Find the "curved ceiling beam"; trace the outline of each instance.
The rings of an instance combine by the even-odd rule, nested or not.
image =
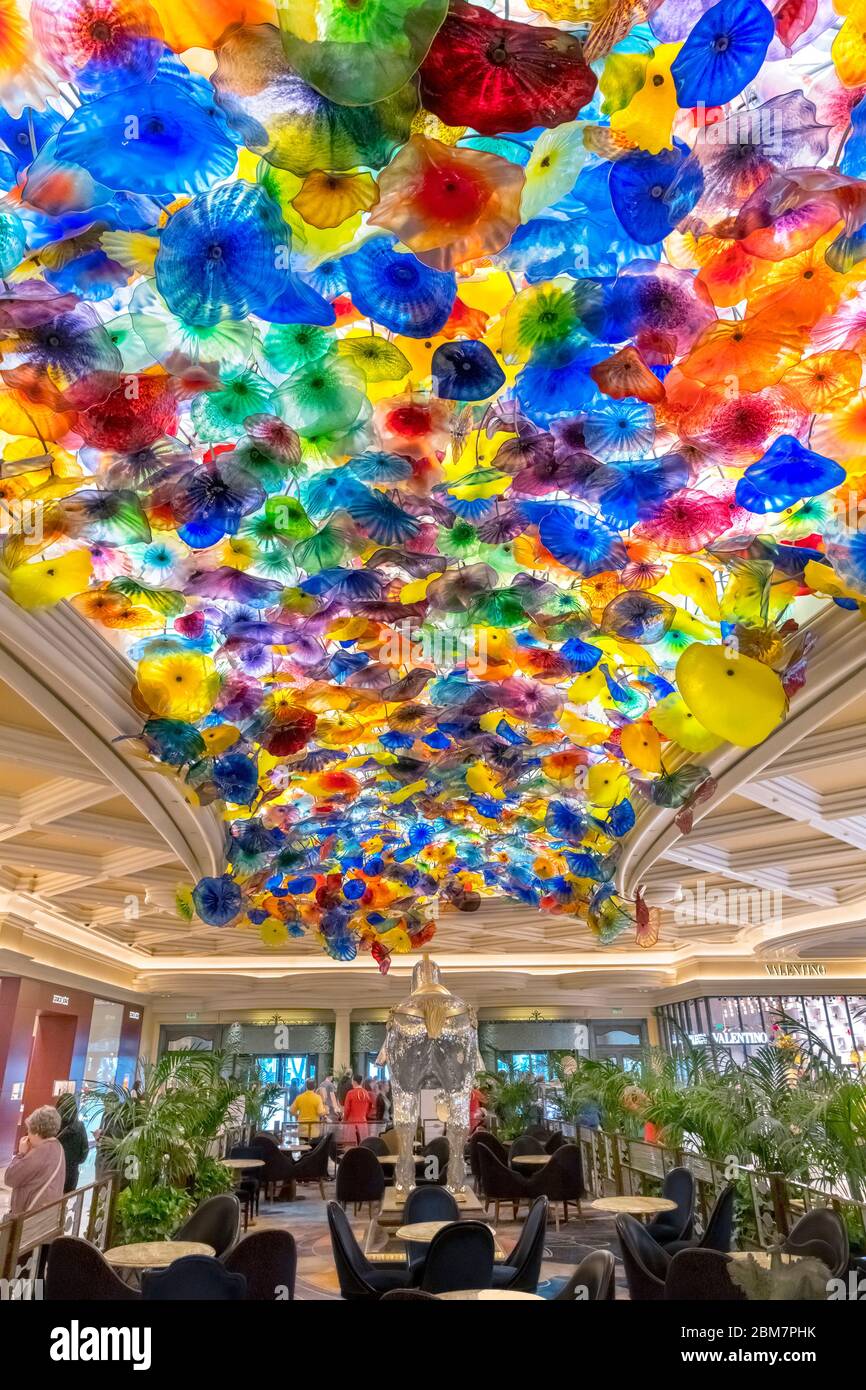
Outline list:
[[[125,751],[126,744],[113,740],[138,733],[143,719],[131,702],[132,670],[124,656],[105,641],[91,624],[65,603],[48,610],[25,611],[9,598],[4,580],[0,580],[0,678],[42,715],[103,774],[108,781],[142,813],[194,879],[222,872],[224,861],[224,834],[221,820],[214,808],[192,808],[170,779],[154,771],[150,765]]]
[[[806,738],[840,710],[866,692],[866,649],[862,615],[835,607],[821,615],[811,626],[817,640],[809,662],[805,686],[794,694],[787,719],[760,745],[747,749],[725,744],[700,759],[717,783],[713,795],[693,810],[695,824],[788,750]],[[676,808],[642,807],[635,828],[626,840],[617,875],[618,891],[631,898],[652,865],[683,835],[676,823]]]

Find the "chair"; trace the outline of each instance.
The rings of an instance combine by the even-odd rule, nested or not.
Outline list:
[[[250,1301],[290,1301],[294,1299],[297,1259],[296,1241],[291,1233],[277,1229],[268,1229],[246,1236],[223,1259],[224,1267],[232,1273],[244,1275],[246,1282],[245,1300]]]
[[[322,1200],[326,1197],[324,1183],[329,1176],[329,1166],[334,1147],[333,1135],[329,1133],[322,1136],[316,1143],[312,1149],[293,1162],[293,1182],[298,1183],[317,1182]]]
[[[561,1131],[556,1131],[548,1137],[544,1143],[544,1151],[551,1155],[568,1142]]]
[[[510,1168],[504,1163],[485,1145],[478,1150],[481,1178],[481,1190],[486,1210],[494,1203],[494,1220],[498,1223],[501,1201],[512,1203],[514,1219],[516,1220],[520,1202],[524,1200],[529,1201],[533,1194],[530,1187],[531,1180]]]
[[[596,1249],[582,1259],[571,1276],[559,1290],[550,1295],[552,1301],[613,1301],[615,1297],[615,1279],[616,1261],[611,1251],[603,1249]]]
[[[101,1251],[86,1240],[70,1236],[59,1236],[49,1245],[43,1295],[46,1301],[120,1301],[140,1300],[141,1295],[122,1281],[104,1258]]]
[[[437,1232],[430,1244],[420,1286],[425,1292],[440,1293],[461,1290],[491,1288],[494,1263],[494,1239],[490,1228],[482,1222],[462,1220],[450,1225]]]
[[[397,1129],[392,1127],[381,1132],[378,1137],[385,1146],[387,1153],[395,1155],[399,1153],[399,1137]]]
[[[237,1242],[240,1229],[240,1206],[237,1196],[232,1193],[224,1193],[210,1197],[200,1204],[187,1220],[174,1234],[172,1239],[205,1243],[212,1247],[217,1258],[223,1255]]]
[[[513,1164],[514,1160],[522,1155],[531,1155],[542,1154],[546,1152],[545,1147],[541,1140],[534,1136],[526,1134],[514,1140],[510,1147],[509,1154],[509,1162]]]
[[[407,1269],[382,1268],[374,1266],[364,1255],[354,1235],[345,1212],[336,1200],[327,1203],[327,1215],[335,1263],[342,1297],[348,1301],[369,1301],[378,1300],[382,1294],[395,1288],[407,1286]]]
[[[831,1208],[819,1208],[808,1212],[797,1221],[783,1244],[783,1250],[788,1253],[803,1254],[817,1254],[817,1258],[825,1258],[824,1252],[811,1250],[804,1248],[816,1242],[828,1246],[832,1256],[831,1272],[834,1277],[841,1278],[848,1269],[850,1257],[849,1239],[846,1226],[837,1212]]]
[[[469,1138],[469,1155],[470,1169],[478,1194],[482,1193],[479,1151],[482,1146],[487,1147],[504,1165],[508,1167],[508,1149],[500,1142],[496,1136],[485,1130],[476,1130]]]
[[[443,1186],[428,1182],[411,1190],[404,1205],[401,1224],[406,1225],[431,1221],[444,1221],[452,1222],[460,1220],[460,1210],[455,1197]],[[417,1271],[422,1267],[429,1250],[429,1245],[416,1242],[407,1242],[407,1258],[410,1270]]]
[[[423,1150],[424,1161],[433,1157],[436,1161],[435,1176],[426,1177],[427,1166],[426,1161],[422,1167],[421,1174],[417,1180],[424,1183],[444,1185],[447,1181],[447,1174],[450,1157],[450,1145],[446,1136],[437,1136],[426,1145]]]
[[[541,1271],[548,1214],[548,1201],[546,1196],[538,1196],[534,1200],[526,1217],[521,1235],[504,1264],[494,1267],[492,1282],[493,1287],[536,1293]]]
[[[345,1152],[339,1164],[336,1181],[336,1199],[344,1209],[348,1201],[353,1202],[356,1215],[364,1202],[368,1203],[371,1219],[373,1214],[372,1203],[382,1201],[385,1185],[383,1169],[376,1155],[369,1148],[351,1147]]]
[[[436,1295],[426,1292],[420,1289],[408,1289],[394,1289],[382,1295],[380,1301],[439,1301]]]
[[[294,1171],[295,1163],[291,1155],[282,1151],[271,1135],[258,1133],[247,1146],[241,1148],[237,1154],[233,1148],[229,1156],[254,1157],[263,1161],[264,1167],[252,1170],[264,1188],[266,1195],[275,1196],[277,1185],[289,1184],[293,1196]]]
[[[666,1247],[669,1242],[689,1240],[692,1234],[695,1198],[695,1180],[690,1170],[680,1167],[671,1170],[665,1175],[661,1195],[677,1203],[672,1211],[662,1213],[646,1226],[646,1231],[661,1245]]]
[[[635,1301],[661,1301],[665,1296],[665,1283],[671,1259],[667,1253],[654,1239],[646,1228],[631,1215],[620,1215],[615,1218],[615,1224],[620,1243],[630,1297]]]
[[[576,1203],[578,1217],[582,1215],[581,1198],[586,1195],[583,1176],[581,1151],[577,1145],[564,1144],[551,1155],[548,1163],[536,1170],[528,1180],[529,1197],[544,1195],[554,1204],[554,1215],[557,1231],[559,1227],[559,1216],[556,1202],[562,1202],[563,1221],[568,1222],[568,1203]]]
[[[671,1260],[665,1282],[664,1298],[668,1300],[691,1301],[746,1301],[746,1294],[732,1282],[729,1271],[730,1259],[727,1254],[711,1249],[694,1248],[681,1250]]]
[[[710,1214],[705,1231],[701,1237],[683,1241],[666,1242],[664,1247],[672,1256],[685,1249],[708,1249],[726,1254],[730,1250],[733,1234],[734,1211],[736,1196],[736,1185],[730,1182],[717,1196]]]
[[[361,1141],[360,1147],[369,1149],[378,1156],[389,1154],[389,1148],[379,1136],[370,1136]]]
[[[194,1255],[179,1258],[163,1270],[145,1272],[142,1277],[142,1296],[145,1301],[239,1301],[245,1299],[247,1286],[246,1279],[242,1274],[230,1272],[219,1260],[209,1256]]]

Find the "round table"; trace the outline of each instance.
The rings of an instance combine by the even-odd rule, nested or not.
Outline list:
[[[628,1214],[643,1219],[676,1209],[677,1204],[670,1199],[636,1195],[628,1196],[622,1195],[596,1199],[590,1204],[593,1209],[612,1214]]]
[[[111,1248],[102,1253],[107,1263],[115,1267],[134,1269],[148,1269],[165,1268],[178,1259],[194,1255],[215,1256],[215,1250],[211,1245],[199,1242],[181,1241],[156,1241],[130,1244]]]
[[[394,1233],[397,1239],[420,1244],[429,1244],[438,1232],[446,1227],[454,1225],[455,1221],[429,1221],[425,1222],[412,1223],[398,1227]],[[495,1229],[490,1225],[491,1233],[495,1236]]]
[[[220,1160],[221,1164],[229,1169],[241,1170],[250,1169],[265,1166],[265,1160],[253,1158],[224,1158]]]
[[[297,1153],[311,1151],[313,1146],[308,1143],[293,1143],[280,1146],[280,1152]]]
[[[551,1155],[545,1154],[534,1154],[530,1154],[516,1155],[510,1158],[510,1166],[515,1167],[522,1165],[543,1166],[550,1162]]]
[[[729,1258],[741,1261],[752,1258],[760,1268],[767,1269],[771,1268],[772,1252],[767,1250],[758,1251],[740,1251],[728,1252]],[[783,1252],[781,1256],[781,1265],[789,1265],[811,1257]]]
[[[377,1156],[379,1161],[383,1166],[397,1165],[400,1156],[395,1154],[382,1154]],[[425,1160],[424,1156],[415,1154],[412,1160],[417,1164],[423,1164]]]
[[[435,1295],[438,1299],[449,1301],[467,1300],[478,1301],[545,1301],[542,1296],[517,1290],[499,1289],[492,1289],[453,1291]]]

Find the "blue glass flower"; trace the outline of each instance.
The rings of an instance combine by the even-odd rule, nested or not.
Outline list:
[[[696,204],[703,190],[704,181],[700,163],[682,144],[654,155],[638,151],[613,162],[610,167],[610,194],[613,207],[623,228],[634,241],[643,246],[653,245],[667,237]]]
[[[58,132],[56,150],[58,160],[87,169],[92,177],[109,188],[153,195],[190,194],[201,193],[217,181],[228,177],[236,166],[237,150],[223,112],[213,99],[202,103],[195,87],[157,78],[152,82],[116,91],[80,106]]]
[[[444,343],[435,350],[431,363],[431,371],[437,396],[446,399],[466,401],[481,401],[497,393],[505,383],[505,375],[490,349],[480,341],[467,340]]]
[[[604,571],[622,569],[627,562],[627,552],[619,535],[590,514],[564,506],[555,506],[541,517],[538,530],[541,542],[557,561],[578,573],[590,577]]]
[[[162,233],[156,261],[156,285],[171,310],[187,323],[210,328],[225,318],[244,319],[251,313],[263,313],[288,286],[290,233],[276,205],[261,187],[241,181],[198,195],[171,217]]]
[[[640,591],[624,591],[613,598],[605,607],[600,624],[601,631],[632,642],[649,645],[661,639],[670,627],[676,612],[674,605],[656,595]]]
[[[199,917],[209,925],[222,927],[231,922],[240,912],[243,902],[241,888],[229,874],[224,874],[218,877],[206,877],[199,880],[192,892],[194,906]]]
[[[679,105],[685,107],[721,105],[737,96],[758,74],[775,32],[773,14],[761,0],[720,0],[700,18],[684,43],[671,68]]]
[[[688,464],[681,456],[673,454],[661,459],[622,460],[600,465],[591,478],[591,495],[597,498],[604,521],[619,529],[627,529],[638,521],[650,518],[661,501],[687,484],[690,475]]]
[[[230,753],[215,760],[213,768],[213,780],[223,801],[239,805],[250,805],[258,792],[258,771],[256,761],[239,753]]]
[[[342,259],[347,287],[355,308],[363,315],[372,319],[388,330],[411,337],[422,338],[435,334],[443,327],[450,315],[456,296],[456,276],[451,272],[442,272],[424,265],[412,255],[395,251],[393,239],[377,238],[369,241],[357,251]]]
[[[783,510],[801,500],[817,496],[839,486],[846,478],[846,470],[834,461],[803,446],[793,435],[782,435],[774,442],[761,459],[747,468],[736,485],[735,500],[738,505],[758,514]]]

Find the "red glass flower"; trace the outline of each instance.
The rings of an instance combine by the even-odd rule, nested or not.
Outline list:
[[[390,230],[423,262],[438,270],[449,271],[464,262],[491,254],[508,244],[520,219],[520,203],[525,177],[522,168],[494,154],[448,146],[439,141],[416,135],[402,148],[379,177],[380,199],[369,221]]]
[[[119,386],[104,400],[79,415],[76,429],[87,443],[97,448],[121,452],[134,452],[146,448],[163,435],[174,435],[178,421],[178,408],[173,379],[168,375],[144,374],[124,377]]]
[[[422,103],[443,121],[452,126],[470,126],[482,134],[523,131],[538,126],[552,127],[573,120],[594,94],[597,79],[585,61],[579,40],[557,29],[508,21],[483,8],[456,0],[438,33],[420,70]]]

